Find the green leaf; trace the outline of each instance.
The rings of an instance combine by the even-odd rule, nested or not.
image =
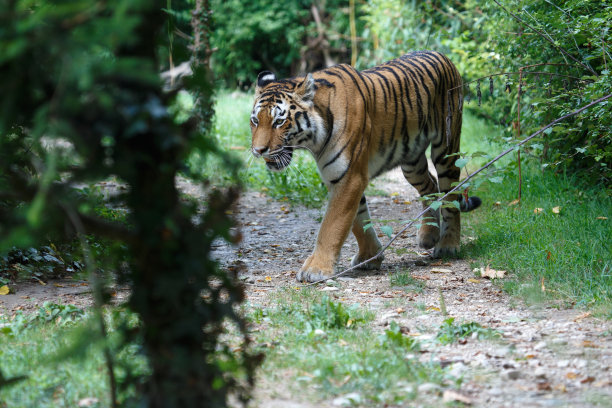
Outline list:
[[[462,168],[466,166],[469,161],[469,159],[465,158],[460,158],[455,161],[455,166]]]
[[[431,209],[435,210],[434,211],[439,209],[442,205],[442,202],[440,201],[435,201],[430,204]]]
[[[391,227],[387,225],[383,225],[385,226],[381,226],[381,232],[382,232],[387,236],[390,238],[392,237],[393,231],[392,227]]]

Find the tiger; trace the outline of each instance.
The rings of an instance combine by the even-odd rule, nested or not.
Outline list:
[[[317,236],[314,250],[305,261],[295,277],[300,282],[315,282],[332,277],[343,244],[351,229],[358,243],[358,251],[351,261],[352,267],[367,261],[360,269],[380,269],[383,260],[382,247],[374,228],[363,228],[371,219],[364,191],[372,179],[400,165],[405,178],[422,196],[451,190],[460,177],[460,170],[455,164],[460,145],[463,100],[461,75],[451,61],[443,54],[433,51],[418,51],[407,54],[372,68],[359,71],[347,64],[337,65],[299,77],[280,79],[271,71],[262,71],[256,79],[254,103],[250,118],[252,140],[251,151],[256,158],[262,158],[271,171],[282,171],[290,164],[295,149],[306,149],[313,155],[321,178],[328,190],[328,205]],[[418,232],[418,243],[421,248],[433,250],[433,258],[456,256],[460,246],[460,212],[470,211],[478,207],[482,201],[478,197],[453,194],[447,199],[457,201],[460,206],[444,206],[437,211],[429,210],[424,215],[430,222],[423,222]],[[437,179],[428,169],[426,150],[429,145]],[[423,200],[424,209],[431,201]]]

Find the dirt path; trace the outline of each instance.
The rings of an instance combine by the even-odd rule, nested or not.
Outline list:
[[[488,280],[475,277],[468,263],[461,260],[443,264],[433,261],[417,249],[414,229],[395,242],[386,254],[382,270],[378,272],[353,272],[340,279],[340,290],[331,293],[338,299],[349,304],[358,302],[376,312],[376,324],[382,331],[392,319],[418,337],[426,346],[420,358],[424,361],[438,361],[464,379],[460,392],[474,407],[612,407],[612,332],[609,321],[594,318],[581,310],[561,310],[544,306],[528,307],[520,300],[511,298]],[[323,210],[306,209],[271,200],[257,193],[248,193],[243,198],[237,217],[241,225],[244,238],[239,249],[221,244],[215,251],[225,265],[243,268],[241,274],[248,285],[249,301],[263,306],[278,288],[297,285],[295,274],[312,248]],[[387,192],[387,197],[370,197],[368,201],[373,220],[409,219],[419,211],[421,205],[414,201],[416,193],[402,178],[401,173],[391,173],[376,181],[375,188]],[[471,338],[461,344],[445,346],[430,342],[445,318],[440,310],[440,292],[443,297],[448,315],[460,322],[475,322],[503,333],[501,341],[483,341]],[[272,399],[262,392],[257,405],[263,407],[334,407],[334,401],[312,404],[293,399],[288,395]],[[420,283],[419,290],[411,291],[389,284],[392,275],[407,271]],[[352,255],[356,252],[356,242],[351,235],[342,249],[340,268],[349,266]],[[442,391],[430,385],[420,390],[442,401]],[[398,247],[409,251],[400,255],[396,254]],[[401,224],[393,224],[397,232]]]
[[[395,321],[420,340],[426,350],[418,357],[424,361],[436,361],[464,379],[459,393],[475,407],[612,407],[612,328],[609,321],[594,318],[581,310],[561,310],[544,306],[528,307],[520,300],[511,298],[488,280],[475,277],[468,263],[461,260],[443,264],[433,261],[417,249],[414,229],[397,240],[386,254],[382,270],[375,272],[353,272],[339,279],[339,290],[330,293],[336,298],[349,304],[358,302],[376,313],[375,325],[382,332],[390,321]],[[295,281],[295,274],[312,249],[323,210],[306,209],[270,199],[262,194],[249,192],[242,197],[236,214],[244,239],[238,248],[220,242],[215,248],[215,254],[224,266],[238,269],[247,286],[249,302],[266,305],[278,288],[300,285]],[[91,304],[89,290],[85,282],[57,281],[44,286],[37,284],[19,284],[15,294],[0,297],[0,313],[13,313],[17,310],[31,311],[46,300],[85,307]],[[369,197],[369,204],[373,220],[408,220],[418,212],[420,204],[414,201],[415,192],[402,178],[401,173],[390,173],[376,181],[375,189],[387,193],[384,197]],[[440,292],[445,302],[447,313],[459,322],[475,322],[503,333],[500,341],[484,341],[472,338],[447,346],[431,341],[445,318],[440,309]],[[274,397],[265,389],[258,389],[255,406],[306,408],[339,406],[338,399],[312,404],[306,396],[297,397],[276,392]],[[412,290],[390,285],[390,279],[397,274],[406,272],[419,284]],[[442,405],[443,392],[433,384],[423,384],[418,392],[431,395],[432,406]],[[344,245],[339,268],[348,266],[357,247],[352,235]],[[118,299],[124,298],[127,292],[118,292]],[[393,229],[398,230],[401,224],[395,223]],[[487,211],[486,203],[480,211]],[[189,192],[190,185],[182,187]]]

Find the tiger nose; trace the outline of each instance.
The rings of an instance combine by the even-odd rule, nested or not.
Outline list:
[[[266,146],[260,146],[258,147],[254,147],[252,148],[253,154],[257,157],[261,156],[268,151],[268,147]]]

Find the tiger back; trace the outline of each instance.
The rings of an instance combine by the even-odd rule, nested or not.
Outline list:
[[[311,282],[331,276],[342,245],[351,229],[360,249],[351,262],[356,265],[376,256],[382,247],[373,228],[363,229],[370,217],[364,191],[370,180],[399,165],[407,181],[417,189],[420,195],[450,191],[452,183],[459,179],[460,171],[454,164],[456,158],[453,154],[459,152],[462,115],[461,76],[448,58],[437,52],[413,52],[365,71],[358,71],[348,65],[339,65],[298,78],[278,79],[269,70],[258,75],[254,106],[251,116],[252,152],[257,157],[262,157],[270,170],[279,171],[290,165],[294,149],[307,149],[313,154],[320,174],[329,191],[329,204],[318,234],[314,251],[305,261],[297,276],[298,280]],[[418,243],[424,249],[434,248],[433,257],[455,256],[459,248],[460,232],[460,214],[457,208],[442,208],[439,212],[430,210],[425,216],[430,219],[419,228]],[[477,196],[466,200],[458,194],[449,198],[459,201],[461,211],[469,211],[481,205]],[[425,151],[430,144],[437,179],[429,172]],[[381,255],[365,264],[364,268],[379,268],[383,259]]]

